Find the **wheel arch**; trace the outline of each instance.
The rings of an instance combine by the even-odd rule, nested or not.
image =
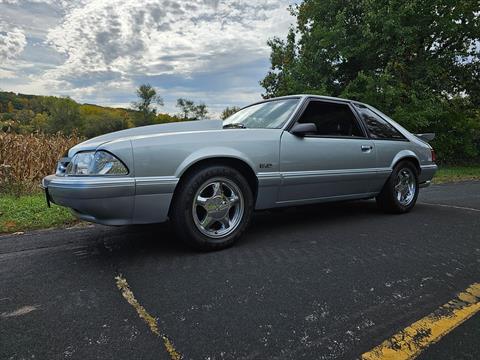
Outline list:
[[[179,175],[179,181],[174,191],[174,198],[181,186],[191,174],[203,168],[210,166],[225,166],[230,167],[240,172],[246,179],[252,191],[255,204],[258,192],[258,179],[253,169],[245,160],[232,156],[222,156],[203,157],[192,162],[187,166],[183,168]],[[170,210],[173,203],[173,199],[170,205]]]
[[[421,172],[420,162],[416,154],[412,151],[408,150],[405,150],[398,153],[393,160],[391,166],[392,171],[393,169],[399,162],[404,161],[408,161],[412,162],[417,170],[418,174],[418,176]]]

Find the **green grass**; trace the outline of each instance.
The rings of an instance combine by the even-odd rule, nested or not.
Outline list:
[[[473,165],[471,166],[439,166],[439,169],[434,178],[433,183],[437,184],[441,183],[450,182],[470,180],[480,180],[480,165]]]
[[[54,205],[50,208],[47,207],[43,192],[31,195],[23,195],[18,197],[11,195],[0,194],[0,233],[10,233],[29,230],[56,227],[74,224],[77,220],[71,215],[68,209]]]

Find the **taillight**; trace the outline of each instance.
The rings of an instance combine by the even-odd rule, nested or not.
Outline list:
[[[432,162],[436,162],[436,154],[434,150],[435,149],[431,149],[431,160]]]

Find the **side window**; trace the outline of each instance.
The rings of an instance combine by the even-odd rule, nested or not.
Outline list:
[[[339,103],[319,101],[312,101],[311,100],[298,122],[301,123],[314,123],[317,128],[316,136],[365,137],[365,135],[360,126],[355,116],[348,105]]]
[[[368,129],[371,138],[378,139],[391,139],[396,140],[401,139],[405,139],[405,137],[389,123],[384,119],[371,110],[365,106],[360,104],[354,104],[360,115],[364,121]]]

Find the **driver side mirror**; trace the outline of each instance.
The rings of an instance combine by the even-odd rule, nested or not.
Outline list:
[[[313,123],[296,123],[291,130],[292,134],[299,137],[303,137],[310,134],[311,135],[316,133],[317,132],[317,128],[315,124]]]

